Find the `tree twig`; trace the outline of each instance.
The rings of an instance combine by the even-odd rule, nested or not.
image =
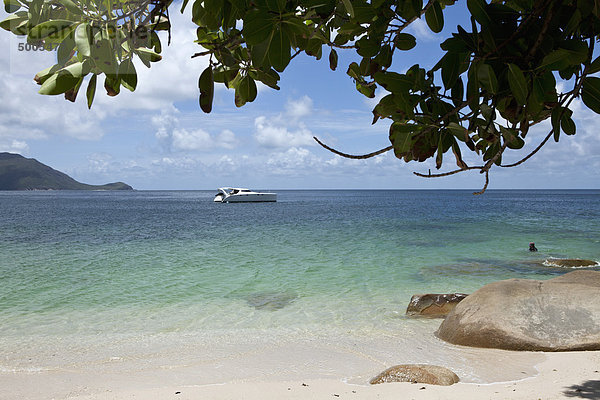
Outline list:
[[[320,145],[331,152],[340,156],[351,159],[366,159],[371,158],[384,153],[393,149],[392,145],[374,152],[362,155],[353,155],[341,152],[332,148],[320,141],[316,136],[312,138]]]
[[[485,175],[486,181],[485,179],[485,184],[481,191],[477,192],[473,192],[473,195],[479,195],[484,194],[488,186],[489,182],[489,170],[487,170],[485,171]]]
[[[449,176],[458,173],[470,170],[482,170],[484,166],[474,166],[470,167],[462,168],[459,169],[443,173],[434,174],[428,173],[429,174],[424,174],[417,172],[413,172],[414,175],[425,178],[435,178]]]

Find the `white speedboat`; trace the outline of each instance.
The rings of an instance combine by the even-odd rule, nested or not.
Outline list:
[[[217,193],[214,199],[214,202],[228,203],[231,202],[276,202],[277,197],[277,193],[256,192],[248,189],[240,188],[219,188]]]

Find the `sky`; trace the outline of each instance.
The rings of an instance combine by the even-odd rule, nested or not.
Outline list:
[[[324,48],[324,57],[319,61],[305,55],[295,58],[282,75],[279,92],[260,85],[257,99],[241,108],[234,107],[234,91],[217,84],[212,114],[203,114],[198,105],[198,76],[208,64],[207,58],[190,58],[201,49],[195,42],[195,25],[191,22],[190,11],[180,14],[176,3],[172,11],[172,41],[170,46],[163,40],[163,59],[148,69],[137,61],[138,89],[132,93],[123,88],[117,97],[107,97],[99,84],[92,110],[87,110],[84,89],[74,104],[59,96],[41,96],[33,79],[36,73],[55,63],[55,52],[19,51],[17,46],[26,40],[1,30],[0,38],[0,149],[36,159],[85,183],[96,184],[123,181],[140,190],[203,190],[226,186],[274,189],[479,189],[484,185],[484,177],[475,171],[437,179],[418,178],[413,172],[435,171],[434,162],[406,163],[389,152],[368,160],[352,160],[339,157],[320,147],[311,137],[316,136],[328,144],[346,153],[361,154],[389,146],[389,122],[382,120],[373,125],[371,111],[383,93],[378,93],[377,99],[369,99],[356,91],[352,79],[345,73],[349,63],[355,60],[351,53],[341,53],[337,71],[331,71],[327,60],[328,50]],[[600,119],[577,99],[573,104],[577,133],[574,137],[562,135],[559,143],[551,141],[529,161],[516,168],[495,168],[491,170],[489,189],[555,188],[559,189],[600,188],[600,143],[597,129]],[[467,13],[462,5],[447,8],[445,29],[440,35],[431,34],[424,21],[418,20],[409,30],[417,39],[418,46],[409,52],[396,53],[392,70],[403,72],[417,62],[428,68],[435,64],[441,53],[439,45],[459,24],[468,26]],[[530,130],[528,144],[523,153],[504,155],[504,162],[517,161],[537,145],[551,128],[548,122]],[[451,153],[446,153],[444,171],[456,168]],[[466,163],[475,164],[476,158],[465,156]],[[2,9],[0,19],[8,16]]]

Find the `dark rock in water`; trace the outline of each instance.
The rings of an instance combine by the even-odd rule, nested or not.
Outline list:
[[[576,268],[591,267],[600,266],[596,261],[581,259],[567,259],[549,258],[542,263],[547,266],[567,268]]]
[[[467,294],[459,293],[452,293],[450,294],[421,294],[413,295],[407,308],[406,313],[409,316],[445,317],[458,303],[468,296]]]
[[[427,384],[448,386],[458,382],[459,378],[454,372],[444,367],[432,365],[416,364],[407,364],[405,365],[399,365],[389,368],[370,380],[370,384],[375,384],[395,382],[402,382],[423,383]]]
[[[257,293],[251,294],[246,297],[246,300],[250,306],[254,307],[259,310],[265,309],[266,310],[276,310],[284,308],[295,300],[297,296],[289,293],[277,292],[261,292]]]
[[[441,324],[437,332],[438,337],[451,343],[468,346],[530,351],[555,351],[600,350],[600,271],[579,270],[545,281],[518,279],[510,279],[489,284],[484,286],[470,295],[455,307]]]

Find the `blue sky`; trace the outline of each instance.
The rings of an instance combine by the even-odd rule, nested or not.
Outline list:
[[[426,179],[413,176],[412,171],[426,172],[433,163],[405,163],[388,153],[369,160],[350,160],[341,158],[316,145],[311,136],[317,136],[336,148],[349,153],[369,152],[388,146],[388,122],[383,121],[371,126],[371,111],[376,102],[356,92],[351,78],[344,74],[353,56],[341,53],[338,71],[329,71],[326,50],[321,61],[305,56],[297,57],[283,74],[279,91],[260,86],[257,100],[238,109],[233,105],[233,92],[217,86],[212,114],[208,115],[199,110],[197,80],[207,63],[206,59],[189,57],[200,49],[194,42],[196,29],[188,14],[173,13],[172,46],[163,49],[163,60],[149,69],[137,62],[138,88],[133,94],[123,88],[119,96],[110,99],[99,89],[91,111],[86,108],[84,92],[74,105],[59,96],[40,96],[32,79],[35,73],[53,64],[54,54],[49,52],[18,52],[18,43],[25,41],[4,31],[0,32],[0,98],[0,151],[16,152],[36,159],[87,183],[127,182],[137,189],[213,189],[220,186],[240,186],[262,189],[328,188],[481,189],[484,178],[476,172],[467,172],[446,178]],[[572,137],[562,136],[559,143],[551,142],[532,159],[518,168],[492,169],[490,188],[600,188],[600,146],[597,128],[600,118],[576,101],[574,105],[578,134]],[[396,54],[394,70],[402,72],[417,62],[428,67],[435,63],[440,53],[439,44],[459,24],[465,24],[466,14],[461,4],[447,9],[445,29],[441,36],[431,34],[422,20],[410,29],[418,40],[418,47],[408,52]],[[534,148],[550,129],[547,123],[529,132],[530,148]],[[504,161],[519,160],[519,155],[506,155]],[[447,156],[446,171],[456,164]]]

